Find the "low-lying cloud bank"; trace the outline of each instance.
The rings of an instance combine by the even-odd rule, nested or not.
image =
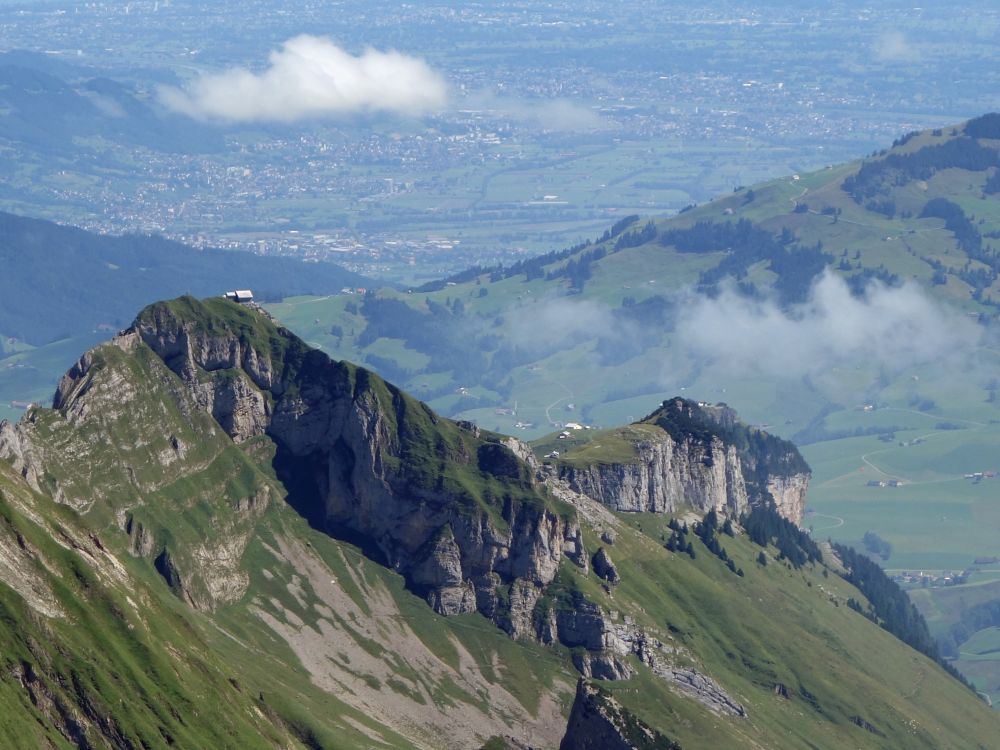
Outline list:
[[[384,52],[369,48],[360,55],[352,55],[326,38],[303,35],[291,38],[269,56],[269,67],[259,73],[243,68],[233,68],[220,73],[202,75],[184,88],[164,87],[159,92],[161,102],[169,109],[198,119],[234,122],[265,121],[286,123],[312,117],[382,111],[410,115],[419,115],[445,108],[448,98],[448,88],[444,78],[423,60],[393,51]]]
[[[737,378],[742,374],[786,378],[820,375],[842,367],[875,366],[894,373],[923,363],[962,359],[982,343],[983,329],[967,316],[930,298],[915,282],[892,288],[874,281],[860,298],[853,295],[842,277],[828,271],[818,278],[806,302],[785,310],[772,299],[753,299],[740,294],[732,283],[715,297],[681,292],[672,302],[672,326],[642,324],[598,302],[570,297],[544,299],[506,312],[503,329],[511,344],[538,356],[592,341],[601,343],[601,364],[611,364],[622,358],[657,357],[667,385],[674,387],[676,374],[696,368],[719,368]]]
[[[872,363],[896,370],[969,352],[980,340],[981,330],[971,319],[930,299],[918,285],[910,282],[894,289],[874,282],[863,297],[853,297],[844,279],[828,271],[818,279],[807,302],[785,312],[772,301],[755,301],[740,295],[730,286],[716,299],[697,297],[681,311],[677,329],[678,345],[691,356],[744,371],[797,377],[838,367]]]

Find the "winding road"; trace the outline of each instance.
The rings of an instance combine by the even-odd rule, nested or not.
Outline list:
[[[845,524],[845,520],[840,517],[814,512],[810,516],[810,518],[825,518],[837,522],[830,525],[818,527],[812,526],[812,532],[827,530],[837,528]]]

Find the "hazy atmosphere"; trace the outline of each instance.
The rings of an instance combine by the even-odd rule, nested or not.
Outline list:
[[[1000,7],[983,0],[917,7],[909,3],[675,2],[251,2],[0,0],[0,655],[0,747],[499,750],[944,749],[994,748],[1000,735],[1000,511]]]

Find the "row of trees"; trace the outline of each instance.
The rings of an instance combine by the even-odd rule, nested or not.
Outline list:
[[[879,556],[883,561],[887,561],[890,557],[892,553],[892,545],[887,541],[871,530],[865,532],[862,540],[862,544],[869,553]]]
[[[701,522],[695,525],[694,532],[710,552],[724,562],[729,570],[742,578],[744,575],[742,568],[737,569],[734,562],[721,544],[719,538],[720,533],[734,538],[735,534],[730,518],[726,518],[720,527],[717,511],[713,509],[706,514]]]
[[[960,206],[944,198],[939,197],[928,201],[921,213],[919,218],[940,218],[945,220],[945,228],[953,233],[960,248],[971,258],[979,260],[995,260],[994,254],[990,253],[988,259],[984,254],[982,239],[979,232],[965,214]]]
[[[962,610],[959,622],[955,623],[939,638],[938,643],[942,653],[952,658],[956,658],[959,654],[959,648],[976,633],[989,627],[1000,627],[1000,600],[992,600],[977,604]]]

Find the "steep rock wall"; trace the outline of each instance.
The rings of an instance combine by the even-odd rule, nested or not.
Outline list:
[[[805,502],[810,478],[809,474],[799,473],[786,476],[776,475],[770,476],[768,480],[768,490],[774,499],[778,512],[787,519],[801,527],[805,509]]]
[[[715,438],[709,445],[694,440],[676,441],[665,432],[660,439],[643,441],[637,444],[635,460],[623,463],[603,463],[580,467],[568,464],[560,467],[560,475],[573,490],[586,495],[614,510],[640,512],[673,512],[684,504],[704,513],[712,510],[729,515],[739,515],[747,508],[749,500],[737,450]]]
[[[262,320],[231,323],[190,318],[167,305],[156,305],[140,315],[134,328],[141,338],[185,384],[191,396],[237,442],[265,433],[278,445],[279,461],[304,489],[299,500],[311,521],[329,530],[362,540],[371,553],[402,574],[441,614],[482,611],[516,634],[524,630],[542,588],[553,579],[564,552],[584,566],[586,557],[578,524],[570,508],[557,513],[533,483],[532,471],[515,452],[526,453],[521,446],[489,442],[476,432],[445,420],[363,369],[335,361],[309,348],[291,334]],[[482,482],[491,499],[485,500],[467,482]]]

